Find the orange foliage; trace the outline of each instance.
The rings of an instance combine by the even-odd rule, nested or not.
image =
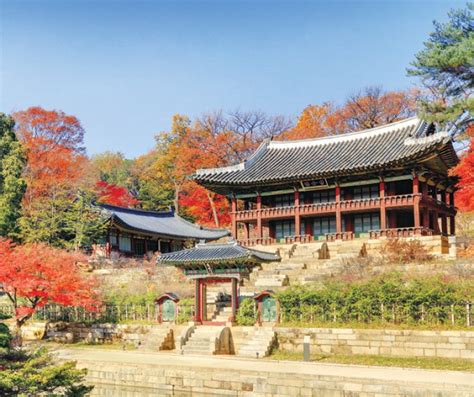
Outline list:
[[[133,207],[139,204],[139,201],[134,198],[129,192],[126,188],[112,184],[102,181],[98,181],[96,184],[98,197],[97,201],[103,204],[107,204],[124,207]]]
[[[27,191],[24,197],[24,205],[27,209],[33,200],[40,197],[51,196],[53,192],[66,186],[70,188],[83,176],[86,159],[84,155],[83,143],[84,131],[77,117],[67,115],[60,111],[48,111],[38,107],[32,107],[26,110],[18,112],[13,115],[17,124],[16,131],[27,152],[27,167],[25,173],[25,178],[27,182]]]
[[[76,263],[83,259],[80,255],[53,248],[44,244],[14,245],[10,240],[0,240],[0,283],[4,291],[15,307],[17,324],[19,327],[32,316],[37,309],[49,303],[54,303],[67,306],[80,306],[93,309],[98,303],[97,296],[93,287],[93,281],[82,276]]]
[[[280,135],[280,139],[292,139],[290,140],[322,137],[366,129],[400,120],[415,114],[417,91],[401,91],[383,92],[379,87],[368,87],[361,93],[350,97],[343,106],[338,107],[330,103],[325,103],[321,105],[309,105],[302,112],[295,127]]]
[[[459,177],[458,189],[455,194],[455,201],[460,210],[467,211],[474,211],[474,138],[471,138],[469,150],[463,155],[459,164],[451,170],[451,173]],[[471,126],[470,134],[473,130]]]

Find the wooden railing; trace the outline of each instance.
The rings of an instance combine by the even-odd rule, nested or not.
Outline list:
[[[354,233],[350,231],[348,232],[330,233],[326,233],[326,235],[325,236],[327,241],[331,241],[340,240],[346,241],[353,240],[354,238]]]
[[[335,213],[339,207],[342,212],[368,210],[375,210],[380,208],[383,202],[386,208],[402,207],[407,206],[414,206],[416,198],[422,198],[422,194],[405,194],[401,195],[363,199],[347,200],[336,202],[332,202],[303,204],[299,206],[272,207],[268,207],[257,210],[258,209],[239,211],[236,212],[236,219],[238,222],[255,221],[259,213],[262,219],[271,219],[286,218],[295,216],[297,207],[301,216],[318,215],[331,213]],[[453,210],[453,207],[441,202],[437,203],[433,199],[433,205],[437,205],[448,210]]]
[[[276,243],[276,239],[275,239],[271,237],[261,237],[263,238],[259,238],[239,239],[239,241],[240,245],[248,247],[250,246],[259,245],[271,245]]]
[[[394,228],[390,229],[370,230],[369,233],[369,238],[376,239],[381,237],[396,238],[404,237],[423,236],[429,236],[433,235],[433,230],[428,228],[422,227],[407,227],[403,228]]]

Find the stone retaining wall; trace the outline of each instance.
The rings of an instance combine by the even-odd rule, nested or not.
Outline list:
[[[53,341],[63,343],[87,342],[90,343],[110,343],[120,341],[126,343],[132,343],[137,345],[142,342],[145,336],[155,327],[161,326],[145,325],[113,324],[100,324],[90,325],[69,323],[51,323],[47,325],[46,338]]]
[[[367,354],[395,356],[438,357],[453,358],[474,359],[474,331],[432,331],[410,330],[364,329],[314,328],[289,328],[277,327],[276,330],[280,349],[292,352],[303,352],[303,336],[310,335],[311,352],[317,353],[340,354]]]
[[[387,379],[380,376],[372,376],[368,371],[365,377],[359,374],[352,374],[344,368],[343,373],[338,369],[331,375],[328,370],[308,372],[305,367],[289,368],[293,363],[281,362],[279,372],[263,369],[253,361],[244,362],[246,369],[240,368],[242,364],[229,369],[229,360],[222,359],[222,367],[202,365],[176,365],[164,356],[157,356],[156,362],[152,364],[137,362],[133,363],[89,360],[76,359],[78,368],[88,368],[87,381],[95,385],[92,396],[126,395],[131,397],[156,396],[196,396],[275,397],[287,396],[348,397],[386,397],[390,396],[439,397],[463,397],[474,396],[471,384],[440,382],[436,374],[421,372],[418,377],[411,375],[409,379]],[[353,371],[357,372],[359,367],[354,367]],[[265,366],[273,366],[267,362]]]

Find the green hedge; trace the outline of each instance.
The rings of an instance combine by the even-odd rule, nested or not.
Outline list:
[[[406,280],[399,274],[392,274],[383,276],[365,282],[329,282],[324,284],[295,286],[277,294],[281,310],[281,322],[303,321],[366,322],[384,321],[409,324],[422,323],[465,325],[467,312],[466,306],[467,302],[474,302],[474,282],[470,280],[446,280],[439,277],[416,278]]]

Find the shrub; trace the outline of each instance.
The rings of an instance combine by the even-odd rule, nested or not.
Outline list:
[[[239,309],[236,317],[236,321],[238,325],[247,326],[254,325],[256,321],[255,303],[253,299],[248,298],[243,300],[240,303]]]
[[[409,240],[389,239],[382,249],[382,255],[386,261],[392,264],[401,264],[411,262],[426,262],[434,258],[430,255],[428,251],[421,241],[415,239],[413,240]]]

